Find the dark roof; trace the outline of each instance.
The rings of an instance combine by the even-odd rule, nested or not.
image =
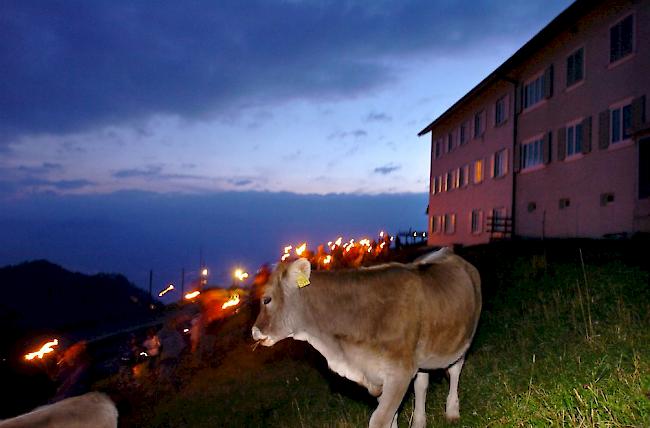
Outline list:
[[[448,116],[461,105],[479,93],[485,88],[498,80],[502,79],[508,81],[515,82],[514,78],[508,76],[508,74],[514,67],[523,62],[532,54],[544,46],[559,33],[565,29],[575,24],[576,20],[600,4],[604,0],[576,0],[555,18],[503,63],[437,118],[417,134],[421,136],[429,132],[438,124]]]

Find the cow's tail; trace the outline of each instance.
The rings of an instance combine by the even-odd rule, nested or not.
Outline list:
[[[450,255],[454,254],[452,247],[443,247],[438,250],[431,252],[419,257],[413,261],[413,264],[419,265],[422,264],[428,264],[437,262],[442,260],[446,258]]]

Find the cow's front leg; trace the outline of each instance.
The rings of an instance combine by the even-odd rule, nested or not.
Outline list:
[[[450,387],[446,403],[446,419],[449,421],[457,421],[460,417],[459,409],[458,388],[459,377],[464,363],[464,356],[463,356],[448,368],[449,379]]]
[[[369,428],[390,428],[395,420],[396,427],[396,413],[407,390],[410,383],[411,377],[408,373],[399,373],[389,377],[384,381],[382,394],[379,398],[379,402],[378,406],[372,414],[369,424]]]

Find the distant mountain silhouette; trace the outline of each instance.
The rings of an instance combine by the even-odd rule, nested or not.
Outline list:
[[[38,260],[0,268],[0,335],[3,339],[0,349],[28,334],[36,334],[48,332],[59,332],[74,336],[110,331],[128,325],[151,316],[148,294],[131,283],[121,274],[99,274],[91,276],[70,271],[44,260]]]

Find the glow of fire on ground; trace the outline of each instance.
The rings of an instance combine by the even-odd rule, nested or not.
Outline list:
[[[159,297],[161,297],[170,291],[174,290],[175,288],[173,284],[170,284],[167,288],[163,290],[159,293]]]
[[[238,305],[240,301],[240,297],[238,293],[236,293],[232,296],[231,296],[229,300],[223,303],[222,308],[223,309],[225,309],[229,307]]]
[[[190,292],[188,293],[184,296],[186,300],[191,300],[195,298],[201,294],[201,292],[197,290],[197,291]]]
[[[58,339],[53,340],[46,343],[37,351],[27,354],[23,357],[27,360],[32,360],[36,358],[41,359],[45,356],[43,355],[50,353],[54,351],[54,347],[59,345]]]

